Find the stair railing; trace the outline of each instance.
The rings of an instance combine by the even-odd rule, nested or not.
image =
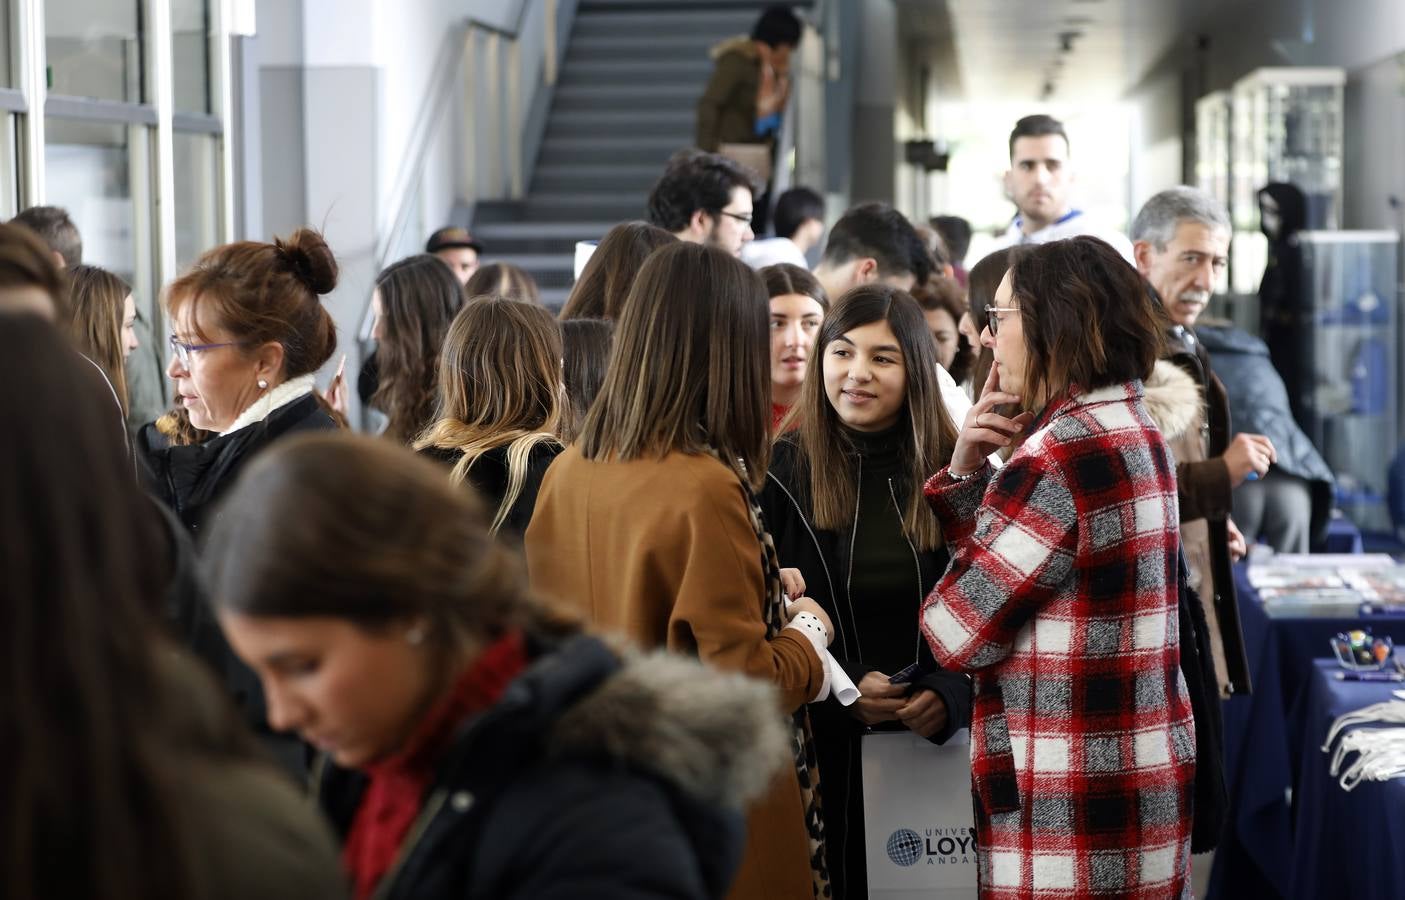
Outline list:
[[[459,121],[455,191],[460,201],[519,199],[525,194],[528,155],[535,155],[526,126],[532,98],[555,85],[563,43],[561,6],[574,7],[574,0],[520,0],[511,24],[486,21],[476,16],[469,16],[447,32],[438,52],[424,102],[415,121],[391,197],[395,210],[375,249],[378,269],[417,250],[423,237],[417,233],[423,223],[417,222],[426,169],[446,121]],[[363,337],[369,337],[369,321],[362,330]]]

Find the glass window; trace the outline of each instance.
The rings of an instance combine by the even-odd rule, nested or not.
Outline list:
[[[54,94],[136,103],[144,103],[142,25],[139,0],[45,0],[45,17],[48,90]]]
[[[0,87],[14,87],[16,82],[12,68],[13,51],[11,43],[12,29],[12,11],[13,3],[9,0],[0,0]]]
[[[18,162],[20,141],[19,132],[19,116],[15,114],[8,114],[0,118],[0,218],[9,219],[19,211],[20,175]]]
[[[47,203],[66,208],[82,235],[84,262],[109,269],[132,285],[137,298],[153,298],[155,221],[152,212],[150,133],[146,126],[86,122],[49,118],[46,123],[45,172]]]
[[[213,111],[210,86],[211,32],[208,0],[170,0],[172,24],[172,33],[174,109],[179,112],[208,114]]]
[[[174,164],[176,251],[178,269],[184,269],[219,242],[219,201],[220,168],[219,139],[215,135],[177,132],[173,134]]]

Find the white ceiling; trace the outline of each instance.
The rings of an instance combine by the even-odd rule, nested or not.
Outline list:
[[[901,0],[906,15],[918,26],[945,31],[952,45],[962,95],[968,100],[1034,101],[1044,97],[1046,83],[1055,89],[1048,99],[1058,102],[1091,102],[1116,100],[1137,84],[1181,36],[1192,32],[1211,11],[1208,0]],[[1213,8],[1221,12],[1236,0],[1223,0]]]

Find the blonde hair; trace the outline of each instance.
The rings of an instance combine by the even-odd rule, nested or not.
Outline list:
[[[72,314],[70,333],[77,348],[104,371],[112,385],[124,413],[128,410],[128,393],[125,378],[125,355],[121,340],[125,301],[131,290],[120,277],[95,266],[79,265],[69,270],[69,297]]]
[[[439,370],[438,405],[435,420],[414,442],[414,449],[438,448],[462,453],[451,471],[450,480],[461,485],[473,464],[485,453],[499,447],[507,447],[508,488],[492,520],[491,531],[497,532],[524,486],[529,455],[538,444],[557,443],[562,420],[562,343],[558,324],[546,309],[494,295],[471,299],[457,315],[445,336]]]

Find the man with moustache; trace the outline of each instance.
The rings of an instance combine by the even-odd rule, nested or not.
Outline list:
[[[1271,440],[1261,435],[1239,433],[1232,441],[1227,393],[1212,369],[1209,354],[1192,330],[1226,264],[1231,230],[1228,214],[1214,198],[1194,188],[1182,186],[1160,192],[1147,201],[1134,220],[1131,231],[1136,265],[1152,293],[1163,305],[1171,322],[1165,356],[1192,376],[1201,390],[1194,422],[1171,446],[1176,459],[1183,548],[1191,570],[1190,581],[1204,600],[1211,638],[1211,649],[1222,696],[1249,690],[1249,678],[1232,578],[1231,558],[1245,554],[1245,540],[1230,518],[1234,486],[1265,476],[1278,457]]]

